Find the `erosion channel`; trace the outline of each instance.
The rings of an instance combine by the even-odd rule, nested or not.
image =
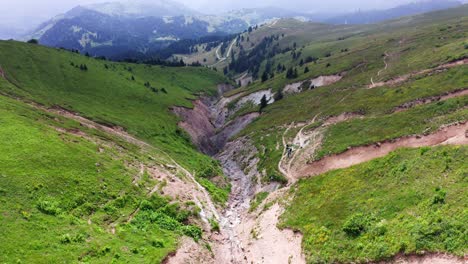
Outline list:
[[[261,185],[260,181],[262,174],[257,169],[257,150],[247,137],[234,138],[238,133],[260,115],[256,112],[234,117],[234,113],[246,103],[259,104],[263,95],[271,99],[269,103],[273,102],[273,95],[270,90],[262,91],[245,96],[241,93],[230,97],[223,97],[223,93],[233,88],[227,85],[220,85],[218,89],[218,96],[214,98],[200,98],[193,102],[194,108],[175,107],[171,110],[181,118],[179,125],[188,133],[199,150],[219,160],[222,165],[224,173],[230,180],[232,187],[231,194],[227,206],[219,214],[219,218],[220,232],[212,232],[208,239],[212,244],[213,257],[209,260],[205,257],[197,257],[204,262],[221,263],[286,263],[294,259],[294,263],[305,262],[301,252],[301,236],[289,230],[279,231],[276,226],[278,217],[282,210],[276,203],[264,212],[249,212],[250,202],[256,193],[263,191],[271,192],[279,188],[278,184]],[[197,249],[182,245],[175,257],[176,261],[169,260],[169,263],[182,262],[192,263],[196,258]]]

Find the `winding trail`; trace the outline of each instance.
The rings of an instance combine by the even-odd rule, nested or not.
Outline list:
[[[216,56],[218,60],[217,62],[209,66],[212,67],[213,67],[222,62],[226,60],[230,55],[232,51],[233,47],[236,43],[237,42],[237,38],[235,38],[231,43],[226,53],[226,56],[222,57],[219,52],[222,45],[222,44],[218,46],[218,47],[215,52]]]
[[[464,58],[462,59],[442,64],[434,68],[415,71],[411,73],[399,76],[393,77],[392,79],[385,81],[378,82],[374,82],[373,78],[371,78],[371,84],[369,84],[367,88],[370,89],[388,85],[391,86],[402,83],[416,76],[427,74],[437,73],[438,72],[456,67],[462,66],[468,64],[468,58]],[[381,70],[380,73],[384,70]]]
[[[379,77],[383,71],[387,70],[388,66],[387,60],[386,59],[390,56],[386,50],[384,53],[384,56],[383,61],[385,65],[384,68],[379,70],[377,74],[377,77]],[[371,78],[371,84],[369,88],[371,88],[372,86],[372,88],[376,87],[376,82],[375,84],[372,76]]]

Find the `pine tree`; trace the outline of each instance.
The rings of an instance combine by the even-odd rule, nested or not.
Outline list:
[[[260,113],[268,104],[268,101],[266,97],[266,95],[263,95],[262,99],[261,97],[260,106],[260,111],[259,109]]]
[[[264,71],[261,78],[261,81],[264,82],[268,80],[268,73],[265,71]]]
[[[306,66],[304,70],[304,73],[308,73],[309,72],[309,68]]]
[[[282,99],[283,99],[284,96],[281,88],[275,95],[274,99],[276,100],[274,101],[278,101]]]

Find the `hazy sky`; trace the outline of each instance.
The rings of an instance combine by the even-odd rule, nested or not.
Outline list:
[[[298,10],[310,12],[353,11],[359,9],[374,9],[387,8],[401,4],[415,1],[417,0],[177,0],[187,6],[203,12],[214,13],[223,10],[228,10],[246,7],[277,6],[293,10]],[[0,0],[0,27],[10,26],[14,25],[19,26],[23,24],[35,24],[46,20],[58,14],[65,12],[75,6],[93,3],[104,2],[109,2],[114,0]]]

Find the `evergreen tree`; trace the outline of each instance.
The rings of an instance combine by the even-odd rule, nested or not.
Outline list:
[[[261,81],[264,82],[268,80],[268,73],[265,71],[264,71],[261,78]]]
[[[308,73],[309,72],[309,68],[306,66],[304,70],[304,73]]]
[[[274,101],[278,101],[282,99],[283,99],[284,96],[281,88],[275,95],[274,99],[276,100]]]
[[[266,95],[263,95],[262,99],[261,97],[260,106],[260,111],[259,109],[260,113],[268,104],[268,101],[266,97]]]

